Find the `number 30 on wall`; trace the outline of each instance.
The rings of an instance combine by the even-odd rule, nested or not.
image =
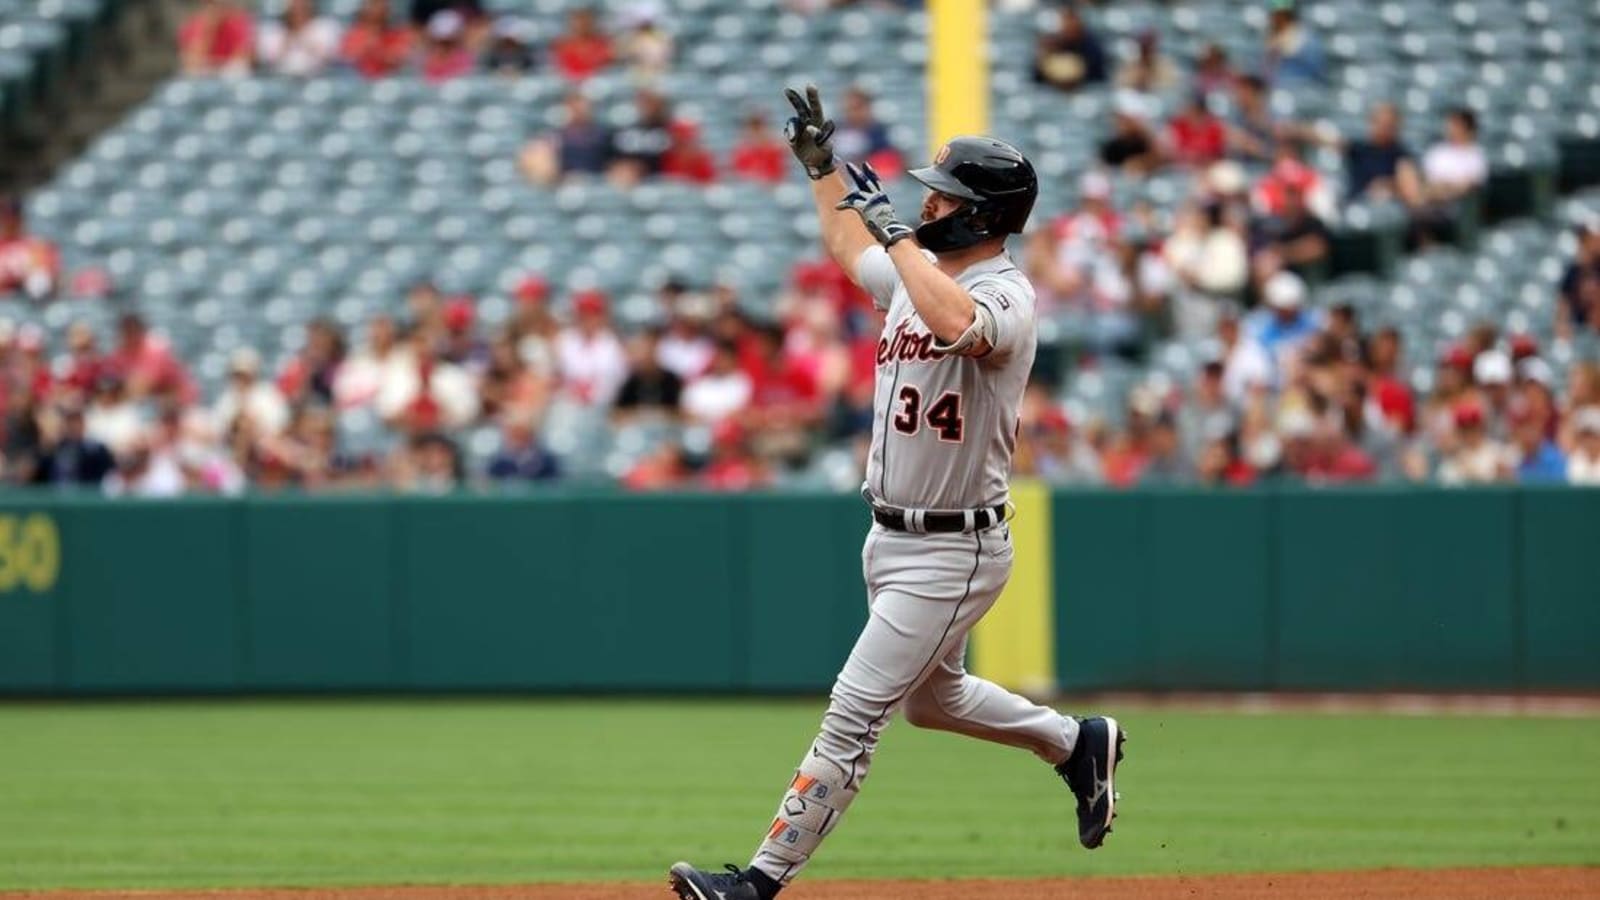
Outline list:
[[[60,543],[58,530],[53,519],[43,513],[32,513],[25,516],[0,514],[0,593],[8,593],[23,588],[36,592],[48,591],[55,585],[60,569]]]

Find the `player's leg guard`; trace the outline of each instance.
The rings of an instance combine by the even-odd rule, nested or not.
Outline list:
[[[841,819],[857,792],[846,787],[844,775],[837,766],[808,751],[783,798],[771,827],[752,860],[751,867],[761,871],[782,885],[788,884],[804,867],[824,837],[828,835]]]

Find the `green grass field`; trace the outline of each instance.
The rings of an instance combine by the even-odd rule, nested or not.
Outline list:
[[[680,856],[709,864],[746,861],[817,724],[823,701],[632,701],[438,700],[0,705],[0,888],[60,886],[177,886],[657,879]],[[811,870],[813,877],[1021,876],[1600,862],[1600,719],[1248,715],[1131,711],[1122,714],[1131,734],[1118,829],[1104,849],[1089,854],[1076,846],[1070,797],[1048,769],[1020,752],[897,724],[890,727],[863,795]]]

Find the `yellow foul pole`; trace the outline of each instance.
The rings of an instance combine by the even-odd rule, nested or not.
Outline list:
[[[930,41],[927,72],[930,158],[944,142],[957,135],[985,133],[988,126],[988,60],[985,0],[930,0],[927,6],[930,23]]]

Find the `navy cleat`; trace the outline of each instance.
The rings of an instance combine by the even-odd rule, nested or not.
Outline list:
[[[1117,797],[1114,784],[1115,770],[1122,760],[1125,735],[1115,719],[1107,717],[1078,718],[1080,727],[1078,739],[1070,757],[1054,769],[1076,796],[1080,841],[1086,849],[1097,849],[1111,830]]]
[[[727,865],[728,874],[717,874],[699,870],[684,861],[673,865],[669,871],[669,884],[681,900],[764,900],[756,885],[747,874],[734,865]]]

